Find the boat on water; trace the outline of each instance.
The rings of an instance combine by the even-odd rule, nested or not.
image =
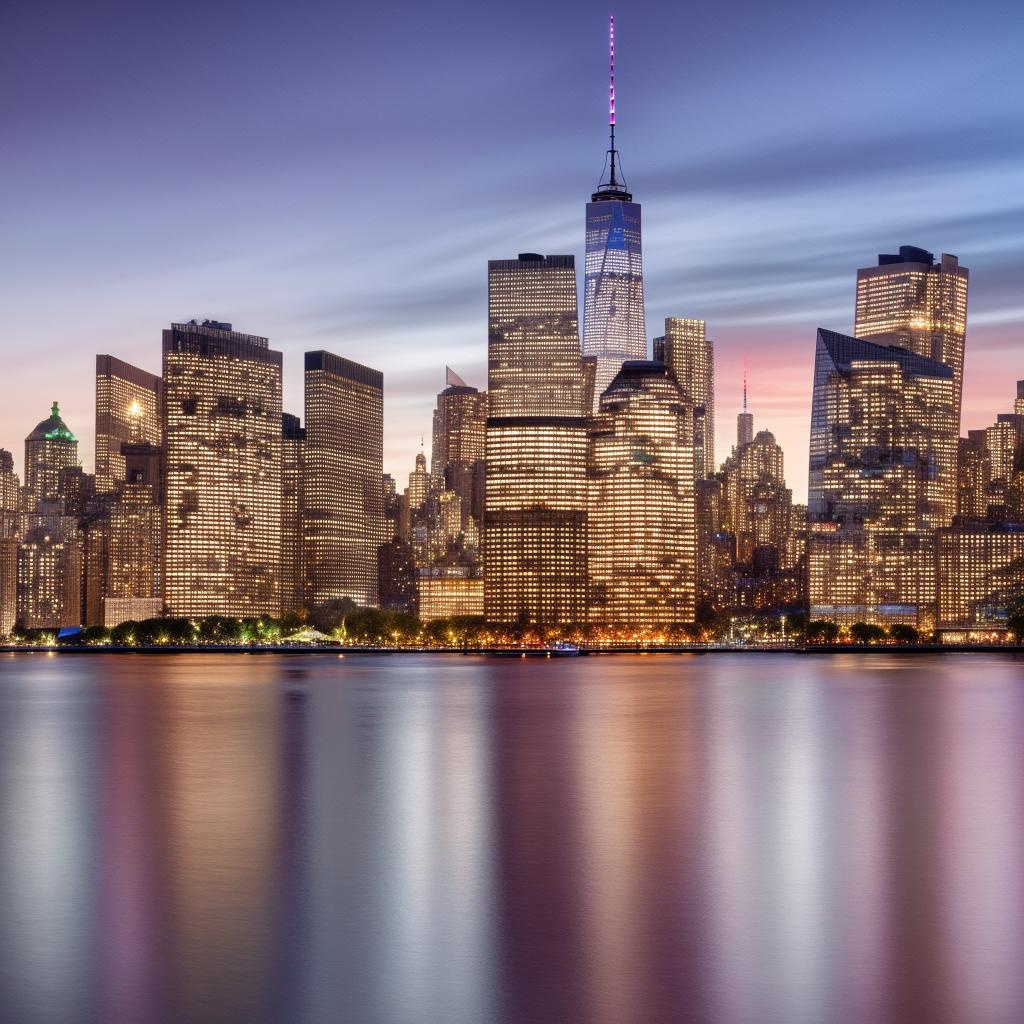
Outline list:
[[[553,657],[579,656],[581,652],[578,645],[567,641],[558,641],[546,647],[546,652]]]

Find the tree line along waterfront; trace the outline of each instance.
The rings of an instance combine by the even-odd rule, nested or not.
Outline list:
[[[113,627],[90,626],[79,629],[33,629],[16,631],[9,637],[8,648],[99,647],[122,649],[204,646],[237,649],[273,647],[349,647],[387,649],[437,649],[542,648],[565,643],[596,649],[739,645],[769,649],[792,645],[835,646],[900,646],[931,645],[937,639],[906,624],[894,624],[887,629],[872,622],[856,622],[844,628],[829,620],[809,620],[803,612],[784,616],[756,613],[736,618],[704,608],[698,622],[673,624],[663,628],[608,629],[585,624],[542,629],[525,622],[515,626],[497,626],[476,615],[462,615],[425,621],[413,614],[359,606],[349,599],[326,603],[306,613],[248,618],[212,615],[201,618],[159,617],[121,623]],[[1024,644],[1024,599],[1013,604],[1007,620],[1008,631],[1001,643]]]

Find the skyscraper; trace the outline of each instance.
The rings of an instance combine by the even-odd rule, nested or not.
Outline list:
[[[281,597],[282,615],[299,611],[304,605],[302,510],[302,492],[305,432],[297,415],[283,413],[282,422],[281,576]]]
[[[937,263],[932,253],[913,246],[900,246],[898,254],[881,254],[877,266],[858,269],[857,279],[855,335],[859,338],[903,348],[952,368],[954,384],[953,437],[958,436],[960,427],[969,273],[966,268],[960,267],[956,256],[943,254]]]
[[[950,524],[956,508],[956,439],[948,430],[955,400],[953,368],[903,349],[818,330],[816,347],[810,441],[808,562],[811,616],[842,621],[906,622],[928,629],[934,625],[935,583],[934,557],[935,529]]]
[[[706,337],[706,325],[704,320],[677,318],[665,318],[665,336],[656,344],[663,360],[673,372],[684,394],[692,405],[693,423],[694,470],[696,479],[705,479],[713,475],[716,469],[714,434],[714,356],[712,342]]]
[[[378,604],[378,549],[385,540],[383,485],[383,373],[324,350],[305,353],[305,423],[303,505],[304,554],[307,600],[313,605],[348,597],[365,606]]]
[[[70,517],[50,513],[30,516],[28,529],[17,550],[17,619],[23,629],[55,629],[78,626],[81,622],[82,542],[76,522]]]
[[[597,357],[594,404],[625,360],[644,360],[647,354],[643,285],[640,205],[635,203],[622,177],[615,140],[614,18],[610,22],[609,148],[602,180],[586,208],[583,355]]]
[[[589,504],[588,521],[589,619],[594,623],[621,626],[663,626],[694,621],[696,601],[696,535],[693,468],[692,409],[672,371],[662,362],[627,361],[600,398],[599,410],[589,427]]]
[[[752,442],[754,438],[753,419],[753,414],[749,412],[747,400],[747,373],[746,366],[744,366],[743,391],[743,401],[742,410],[737,417],[737,449]]]
[[[165,468],[164,597],[168,614],[175,616],[204,616],[214,614],[243,617],[280,614],[281,504],[281,353],[270,349],[266,338],[233,331],[230,324],[208,320],[174,324],[163,332],[163,351]]]
[[[52,404],[50,416],[38,424],[25,440],[25,484],[34,502],[57,500],[60,496],[60,480],[62,470],[79,466],[77,440],[60,417],[58,404],[55,400]]]
[[[586,580],[586,467],[585,384],[579,349],[574,257],[523,253],[515,260],[495,260],[488,263],[488,314],[489,413],[486,430],[487,471],[484,525],[485,615],[492,622],[548,625],[580,623],[584,620]]]
[[[433,418],[433,433],[431,471],[436,487],[457,497],[459,505],[460,527],[467,542],[474,546],[478,542],[483,510],[485,433],[488,394],[468,385],[449,369],[446,388],[438,395]]]
[[[112,491],[116,482],[124,479],[124,460],[120,447],[124,443],[161,445],[162,441],[161,378],[110,355],[97,355],[95,388],[96,412],[95,462],[97,494]]]

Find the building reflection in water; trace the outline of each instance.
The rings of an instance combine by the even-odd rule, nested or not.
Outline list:
[[[173,1020],[268,1020],[272,1003],[281,827],[278,666],[262,658],[234,659],[229,683],[221,675],[222,660],[214,656],[198,663],[172,655],[161,668],[158,767],[166,794],[163,829],[169,964]]]
[[[1006,1024],[1024,1019],[1024,978],[1017,967],[1024,937],[1024,779],[1019,771],[1024,722],[1018,663],[1002,658],[920,658],[880,656],[530,659],[265,657],[17,658],[0,663],[0,1019],[38,1022],[367,1022],[713,1022],[904,1022]]]
[[[98,732],[89,679],[67,671],[57,658],[27,662],[0,655],[0,822],[0,1018],[14,1022],[93,1020],[96,1012],[96,982],[92,953],[98,934],[96,875],[96,765]]]

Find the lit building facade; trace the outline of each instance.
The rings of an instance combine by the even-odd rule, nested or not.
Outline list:
[[[691,622],[695,617],[697,585],[695,499],[691,400],[683,392],[671,369],[662,362],[633,361],[625,362],[600,399],[599,409],[589,428],[588,620],[600,625],[649,627]]]
[[[17,556],[17,621],[22,629],[56,629],[79,626],[81,622],[82,537],[73,518],[55,514],[28,516],[28,528],[18,547]]]
[[[931,252],[912,246],[900,246],[898,254],[880,254],[877,266],[859,269],[857,273],[856,309],[854,334],[859,338],[902,348],[950,367],[953,372],[952,432],[954,437],[959,435],[968,299],[969,270],[960,266],[956,256],[943,254],[937,262]]]
[[[810,441],[808,566],[811,616],[841,622],[906,622],[927,630],[935,626],[935,529],[950,525],[956,508],[956,435],[950,433],[955,383],[952,367],[909,351],[820,330],[817,335]]]
[[[39,423],[25,440],[25,483],[33,503],[58,499],[60,495],[60,479],[63,470],[79,467],[77,440],[60,417],[57,401],[52,404],[50,416]]]
[[[433,433],[431,475],[437,488],[457,499],[460,531],[465,535],[466,546],[474,547],[478,545],[483,513],[485,466],[485,434],[488,406],[487,393],[466,384],[449,372],[449,384],[438,396],[433,418]]]
[[[585,383],[579,349],[575,270],[572,256],[544,256],[526,253],[515,259],[488,262],[488,329],[489,405],[485,444],[487,468],[484,517],[485,613],[488,620],[497,624],[570,625],[584,622],[586,589],[586,456]]]
[[[312,606],[347,597],[362,605],[378,605],[378,549],[386,540],[383,486],[383,373],[324,350],[305,353],[305,425],[303,503],[304,566],[307,600]]]
[[[161,378],[110,355],[97,355],[95,386],[96,414],[95,459],[97,494],[114,490],[117,482],[125,479],[125,467],[121,445],[145,443],[158,446],[162,444]]]
[[[302,492],[305,432],[297,416],[285,412],[282,416],[281,578],[281,605],[282,615],[300,611],[304,606],[302,511]]]
[[[714,355],[712,343],[707,337],[705,320],[666,317],[664,337],[656,340],[656,351],[673,372],[693,410],[693,440],[695,479],[705,479],[714,475],[716,469],[714,431],[715,406],[714,401]]]
[[[998,525],[979,524],[940,530],[937,540],[938,606],[938,628],[945,641],[968,640],[977,635],[1005,633],[1007,610],[1011,601],[1024,595],[1024,524]]]
[[[163,562],[163,594],[168,615],[198,617],[216,614],[240,617],[280,614],[281,508],[281,353],[270,349],[266,338],[233,331],[229,323],[195,321],[173,325],[163,332],[165,495]]]
[[[441,619],[463,616],[482,616],[484,612],[484,581],[478,572],[467,566],[437,566],[420,569],[418,576],[418,605],[420,618],[426,622]]]

